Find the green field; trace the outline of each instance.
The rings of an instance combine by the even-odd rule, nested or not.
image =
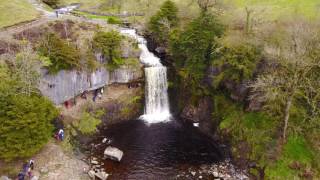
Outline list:
[[[29,3],[25,0],[1,0],[0,3],[0,28],[9,26],[22,22],[31,20],[36,18],[39,16],[39,12]]]
[[[282,17],[285,18],[289,16],[296,15],[303,15],[308,18],[313,18],[319,16],[320,5],[320,1],[318,0],[225,0],[226,4],[233,5],[236,9],[241,10],[242,10],[246,7],[255,9],[258,11],[260,11],[266,15],[273,19],[277,19]]]
[[[320,0],[223,0],[223,4],[229,6],[231,11],[244,11],[244,8],[247,7],[256,9],[256,11],[260,11],[270,18],[273,19],[277,19],[283,17],[291,16],[296,14],[303,15],[309,18],[313,18],[318,16],[320,8]],[[148,14],[152,14],[160,5],[164,0],[123,0],[121,10],[130,12],[134,11],[139,12],[144,12]],[[62,4],[78,3],[82,4],[82,9],[104,12],[113,10],[106,8],[108,0],[62,0]],[[183,13],[188,13],[195,10],[195,1],[189,0],[172,0],[177,3],[180,9],[184,11]],[[185,8],[189,9],[189,11],[185,11]],[[146,5],[149,3],[149,6]]]

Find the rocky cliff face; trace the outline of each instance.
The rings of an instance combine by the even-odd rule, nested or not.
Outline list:
[[[60,104],[80,94],[85,91],[89,91],[97,89],[111,84],[118,83],[129,83],[133,81],[137,81],[143,79],[144,74],[143,73],[142,66],[139,61],[140,51],[132,47],[127,43],[123,43],[121,47],[122,56],[128,63],[118,68],[113,70],[109,70],[104,67],[99,67],[96,71],[92,72],[88,72],[75,70],[67,71],[63,70],[54,75],[49,74],[47,70],[43,69],[41,73],[41,77],[40,81],[39,88],[42,94],[47,97],[51,100],[56,104]],[[103,63],[106,61],[101,53],[96,53],[96,58],[98,62]]]
[[[143,78],[143,71],[139,69],[132,69],[127,67],[123,67],[113,71],[109,71],[104,68],[100,68],[94,72],[91,73],[78,71],[74,70],[70,71],[60,71],[57,75],[52,75],[48,74],[46,70],[43,70],[42,75],[40,82],[39,88],[42,94],[52,100],[56,104],[60,104],[80,94],[85,91],[88,91],[96,89],[115,83],[128,83],[132,81],[138,80]]]

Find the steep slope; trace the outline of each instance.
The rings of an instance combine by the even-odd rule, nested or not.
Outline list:
[[[41,14],[26,0],[1,0],[0,5],[0,28],[4,27],[11,26],[18,23],[32,20],[38,17]]]

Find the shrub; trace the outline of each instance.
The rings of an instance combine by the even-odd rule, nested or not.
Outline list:
[[[75,47],[71,44],[64,40],[60,38],[60,37],[53,33],[50,33],[45,36],[45,39],[41,42],[39,50],[40,54],[49,58],[51,63],[48,67],[50,73],[56,73],[60,71],[61,70],[70,70],[74,68],[80,68],[80,56]]]
[[[169,0],[166,0],[162,5],[159,11],[153,16],[151,18],[148,24],[148,29],[150,32],[153,38],[155,38],[155,39],[157,43],[166,44],[168,40],[170,32],[171,29],[178,26],[179,19],[178,18],[178,9],[175,3]]]
[[[30,96],[20,95],[15,95],[17,96],[1,97],[0,106],[0,158],[7,160],[11,160],[17,158],[22,158],[31,156],[35,153],[39,151],[48,141],[50,137],[52,137],[53,126],[51,123],[54,118],[57,117],[58,113],[56,109],[50,101],[42,97],[35,95]]]
[[[116,17],[108,17],[108,23],[111,24],[121,24],[122,23],[121,19],[120,19]]]
[[[257,64],[261,59],[262,55],[262,52],[260,48],[252,44],[246,43],[240,45],[232,47],[226,47],[222,48],[220,52],[215,56],[219,56],[214,60],[213,65],[223,67],[221,66],[226,66],[220,74],[214,78],[214,83],[216,87],[221,81],[225,79],[232,80],[236,82],[240,82],[244,80],[248,80],[252,78],[255,69]]]
[[[60,0],[42,0],[43,2],[53,8],[57,8],[60,2]]]
[[[124,64],[124,61],[121,57],[121,45],[122,37],[118,32],[113,30],[114,31],[104,32],[97,32],[94,37],[94,41],[93,43],[95,48],[102,52],[103,54],[107,60],[107,68],[108,68],[112,70],[118,68],[119,66]]]
[[[86,135],[91,135],[95,133],[98,125],[101,124],[101,120],[98,118],[101,118],[103,116],[104,112],[105,111],[99,110],[92,113],[87,112],[83,112],[80,119],[79,120],[74,122],[73,125],[75,128],[83,134]]]

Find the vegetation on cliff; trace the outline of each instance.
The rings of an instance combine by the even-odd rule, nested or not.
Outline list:
[[[249,168],[252,175],[258,178],[281,179],[318,177],[319,167],[319,144],[314,140],[320,137],[318,129],[320,121],[319,106],[319,57],[318,47],[320,38],[317,24],[307,20],[305,15],[292,15],[299,20],[277,18],[279,21],[274,21],[270,18],[256,13],[256,7],[236,5],[244,11],[245,16],[225,16],[219,11],[226,11],[223,6],[215,1],[199,0],[199,15],[194,17],[191,21],[180,18],[180,25],[170,31],[170,38],[167,47],[169,51],[169,58],[172,62],[175,74],[171,88],[175,88],[180,92],[179,96],[180,112],[185,108],[185,103],[197,105],[203,97],[211,97],[214,108],[210,113],[214,124],[218,124],[218,132],[229,139],[232,146],[233,156],[240,164]],[[269,22],[267,26],[259,22],[265,20]],[[157,45],[166,44],[165,41]]]
[[[55,34],[54,33],[50,33],[46,35],[40,46],[39,50],[42,55],[49,58],[50,62],[50,64],[48,67],[50,73],[56,73],[62,70],[70,70],[76,68],[80,68],[80,57],[78,51],[71,45],[66,41],[62,39]]]
[[[42,0],[43,2],[53,8],[57,8],[60,2],[60,0]]]
[[[122,39],[122,36],[116,31],[112,31],[108,32],[97,32],[94,37],[93,40],[95,48],[102,52],[107,61],[107,68],[111,69],[112,70],[118,68],[122,65],[124,64],[124,60],[121,57],[121,51],[120,47]]]

